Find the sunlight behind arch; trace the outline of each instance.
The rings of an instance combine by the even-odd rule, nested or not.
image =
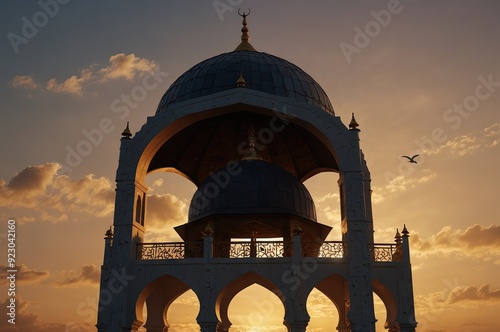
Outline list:
[[[233,324],[229,330],[241,332],[286,332],[287,330],[283,324],[284,310],[283,304],[276,295],[259,285],[253,284],[240,292],[234,297],[229,306],[228,313],[229,318]]]
[[[196,320],[198,314],[200,309],[198,298],[192,290],[189,290],[183,294],[176,299],[171,305],[167,313],[167,317],[170,327],[168,332],[177,332],[194,331],[199,330],[199,326]]]
[[[330,172],[323,172],[313,176],[305,181],[304,184],[308,190],[312,197],[315,205],[318,222],[333,227],[326,240],[341,240],[341,222],[340,203],[339,188],[337,182],[339,177],[338,173]]]
[[[310,320],[307,329],[308,332],[323,331],[326,326],[332,327],[332,330],[337,327],[339,319],[338,313],[337,309],[332,301],[320,291],[314,288],[309,295],[306,303],[306,307],[310,317]]]

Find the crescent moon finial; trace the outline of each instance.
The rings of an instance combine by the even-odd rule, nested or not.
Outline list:
[[[243,17],[241,31],[242,33],[241,38],[241,42],[235,50],[242,50],[255,51],[255,50],[252,45],[247,41],[249,41],[249,37],[248,33],[249,29],[248,30],[246,18],[250,13],[251,12],[249,8],[248,7],[246,12],[242,12],[241,8],[239,8],[238,11],[239,16]]]
[[[246,12],[243,12],[243,14],[239,11],[241,11],[241,8],[239,8],[238,11],[238,13],[241,17],[246,18],[246,16],[248,16],[251,12],[250,8],[247,8],[248,10],[247,14]]]

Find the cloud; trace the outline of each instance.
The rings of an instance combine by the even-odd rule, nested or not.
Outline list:
[[[187,203],[184,201],[171,194],[154,194],[147,197],[147,201],[146,222],[148,241],[154,242],[159,241],[166,241],[178,237],[177,233],[173,229],[172,227],[187,223]]]
[[[410,243],[415,255],[427,256],[432,254],[437,255],[443,255],[456,254],[460,256],[469,256],[489,260],[493,259],[497,261],[500,260],[500,225],[491,225],[486,227],[476,224],[464,230],[453,230],[451,226],[445,226],[439,232],[427,239],[423,239],[416,233],[411,235]]]
[[[39,85],[37,84],[33,78],[33,75],[17,75],[11,79],[10,84],[12,87],[16,88],[33,89],[37,89]]]
[[[332,208],[335,207],[340,207],[340,202],[339,193],[329,193],[318,199],[314,199],[316,205],[316,209],[318,212],[318,214],[324,216],[327,220],[332,222],[336,222],[340,221],[340,208]]]
[[[51,79],[47,82],[46,89],[49,91],[56,93],[63,93],[74,94],[79,96],[83,95],[84,82],[85,83],[92,79],[92,71],[89,69],[85,69],[81,72],[80,76],[74,75],[64,81],[65,82],[59,83],[56,78]]]
[[[60,167],[54,163],[46,163],[48,164],[27,167],[16,174],[6,185],[5,189],[15,195],[23,196],[30,200],[31,199],[43,193],[52,181],[57,171]],[[22,197],[16,197],[17,199]]]
[[[21,208],[29,208],[33,212],[38,212],[37,218],[43,221],[64,221],[68,219],[67,212],[80,212],[99,217],[110,216],[113,210],[115,193],[110,181],[105,178],[95,178],[93,174],[89,174],[78,180],[71,179],[69,176],[56,174],[61,167],[58,163],[46,163],[46,164],[27,167],[16,174],[8,182],[0,178],[0,206],[10,209]],[[33,216],[29,216],[26,220],[33,220]]]
[[[479,287],[475,286],[471,286],[457,287],[452,290],[448,295],[446,302],[451,304],[459,302],[470,302],[468,301],[476,302],[480,302],[484,303],[486,301],[500,302],[500,289],[490,290],[490,284],[484,284]]]
[[[111,79],[115,79],[124,78],[128,80],[132,80],[136,75],[140,75],[145,73],[154,71],[157,66],[155,62],[148,60],[144,58],[137,57],[133,54],[126,55],[123,53],[113,55],[109,59],[110,66],[100,69],[99,71],[102,76],[101,81],[106,81]]]
[[[138,57],[134,54],[129,54],[120,53],[110,56],[108,65],[104,67],[97,64],[93,64],[81,70],[79,74],[72,75],[68,78],[64,79],[53,78],[49,79],[45,85],[46,90],[53,93],[64,93],[78,96],[82,96],[87,88],[93,85],[98,84],[112,80],[121,79],[132,80],[138,76],[158,70],[158,65],[154,60]],[[38,89],[41,86],[34,80],[33,75],[17,75],[11,79],[10,84],[13,88]]]
[[[154,194],[147,197],[147,226],[157,229],[163,229],[185,223],[187,220],[187,204],[172,194],[162,194],[164,195]]]
[[[84,284],[92,284],[97,285],[100,281],[100,270],[94,265],[85,265],[79,268],[81,269],[76,273],[72,271],[66,271],[62,273],[58,280],[54,282],[55,285],[60,286],[76,286]]]
[[[497,146],[500,142],[500,123],[496,123],[482,130],[465,135],[458,136],[441,145],[428,150],[424,151],[427,155],[432,155],[443,154],[462,157],[466,155],[470,155],[477,151],[482,151]]]
[[[26,265],[22,264],[20,265],[16,265],[15,270],[17,270],[16,275],[16,283],[32,283],[37,282],[46,278],[49,277],[49,271],[43,270],[29,269]],[[5,265],[0,265],[0,284],[4,285],[8,284],[8,279],[9,273],[6,271],[11,268],[9,268]]]
[[[31,302],[23,300],[21,297],[16,297],[16,314],[15,325],[8,322],[6,318],[0,320],[0,330],[4,332],[23,332],[27,331],[48,332],[94,332],[96,327],[89,323],[45,323],[38,320],[38,315],[29,312],[28,309],[31,304]],[[6,298],[2,304],[1,303],[2,308],[6,308],[10,303],[10,298]]]
[[[438,174],[428,169],[424,169],[420,172],[422,173],[418,178],[417,176],[409,177],[402,175],[395,176],[390,179],[388,184],[381,187],[373,186],[372,201],[374,204],[379,203],[387,199],[390,195],[405,191],[417,187],[418,185],[432,181]]]
[[[430,313],[435,314],[441,311],[450,310],[455,310],[459,308],[474,308],[480,305],[484,305],[487,303],[491,305],[500,305],[500,289],[491,290],[491,286],[488,284],[484,284],[480,286],[471,285],[467,286],[454,285],[450,283],[443,290],[425,295],[419,295],[415,297],[415,307],[417,312],[424,315]]]
[[[311,317],[338,317],[338,313],[336,308],[332,301],[327,298],[324,294],[317,290],[313,290],[309,296],[307,300],[307,308],[308,312]]]

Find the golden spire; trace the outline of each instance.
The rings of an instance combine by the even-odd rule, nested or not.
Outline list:
[[[249,145],[249,149],[247,153],[240,159],[242,160],[263,160],[263,159],[258,153],[255,148],[255,130],[251,126],[248,132],[249,134],[248,139]]]
[[[244,78],[243,77],[242,70],[240,73],[240,76],[236,83],[237,87],[242,88],[244,88],[246,86],[246,82]]]
[[[242,18],[243,16],[243,23],[242,21],[243,26],[241,30],[242,34],[241,38],[241,42],[234,51],[256,51],[253,46],[248,42],[249,38],[247,25],[246,18],[250,13],[250,10],[248,10],[248,13],[240,13],[240,9],[239,8],[238,13]]]

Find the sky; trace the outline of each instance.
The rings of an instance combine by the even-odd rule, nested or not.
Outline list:
[[[226,0],[204,1],[96,1],[43,0],[39,1],[0,1],[0,133],[0,154],[0,246],[2,253],[0,276],[2,311],[7,306],[7,220],[16,220],[17,312],[16,325],[9,324],[3,313],[0,328],[6,331],[33,331],[80,332],[95,331],[99,278],[106,230],[111,225],[120,134],[128,121],[134,134],[155,111],[161,96],[175,79],[198,62],[234,49],[239,42],[241,22],[237,9],[251,8],[248,24],[252,44],[256,49],[291,61],[312,76],[328,94],[338,116],[347,125],[353,111],[360,126],[361,143],[372,177],[375,242],[392,242],[396,231],[406,224],[410,234],[414,290],[418,331],[494,331],[500,324],[500,207],[498,196],[500,153],[500,5],[498,1],[425,0],[377,1],[276,1]],[[196,187],[186,179],[173,174],[148,175],[149,194],[147,217],[148,239],[154,241],[179,241],[171,228],[187,221],[187,207]],[[276,296],[253,285],[236,296],[228,311],[236,332],[283,331],[283,310]],[[319,221],[333,227],[329,240],[340,240],[340,220],[336,173],[322,173],[304,182],[315,202]],[[196,331],[195,318],[200,307],[191,291],[178,298],[168,313],[172,331]],[[333,305],[317,290],[308,299],[311,332],[331,331],[338,318]],[[376,298],[377,328],[383,330],[383,306]],[[417,155],[418,164],[409,164],[401,155]],[[126,106],[127,111],[117,112],[117,106]]]

